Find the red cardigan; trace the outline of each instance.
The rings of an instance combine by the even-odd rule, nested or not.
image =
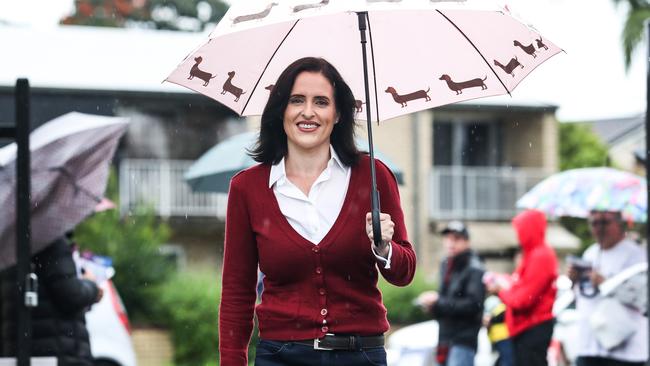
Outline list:
[[[270,166],[260,164],[237,174],[231,181],[227,210],[221,303],[219,313],[220,365],[247,366],[247,350],[253,326],[253,316],[256,297],[257,266],[265,274],[262,301],[254,310],[258,318],[260,338],[271,340],[304,340],[322,337],[326,333],[350,333],[362,335],[382,334],[389,328],[380,292],[377,287],[378,265],[365,230],[365,214],[370,211],[370,167],[368,156],[363,154],[358,164],[353,166],[347,194],[339,215],[331,229],[318,245],[314,245],[296,232],[282,214],[272,189],[268,187]],[[385,269],[380,264],[379,271],[390,283],[400,286],[408,285],[414,276],[416,261],[414,250],[408,240],[396,180],[388,168],[379,161],[376,165],[378,191],[380,195],[381,211],[390,214],[395,226],[392,244],[391,269]]]

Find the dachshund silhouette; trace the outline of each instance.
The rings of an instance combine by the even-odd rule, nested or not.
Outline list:
[[[235,17],[233,20],[233,24],[236,24],[242,22],[259,19],[262,19],[269,15],[270,11],[271,11],[272,7],[277,5],[279,4],[275,2],[271,2],[263,11],[257,13],[239,16]]]
[[[524,67],[517,59],[516,55],[515,57],[510,60],[506,66],[505,64],[505,66],[495,59],[493,63],[503,69],[503,71],[510,75],[514,77],[514,69],[519,66],[523,69]]]
[[[401,104],[402,108],[407,106],[407,102],[410,101],[423,98],[427,101],[431,100],[427,93],[430,91],[430,87],[426,91],[422,90],[418,90],[418,91],[403,95],[399,95],[394,88],[389,86],[384,92],[391,94],[395,102]]]
[[[544,50],[548,50],[548,46],[546,46],[543,42],[542,38],[541,37],[538,39],[536,39],[537,48],[540,49],[544,48]]]
[[[536,57],[535,48],[532,43],[528,45],[525,46],[520,43],[519,41],[515,40],[513,42],[514,46],[516,46],[520,47],[523,51],[532,56],[535,58]]]
[[[216,77],[216,73],[213,77],[211,73],[203,71],[199,69],[199,65],[202,61],[203,60],[201,56],[197,56],[199,57],[194,58],[195,62],[190,71],[189,77],[186,79],[191,80],[195,77],[196,77],[204,81],[203,87],[204,86],[208,86],[210,80]]]
[[[361,112],[363,111],[363,107],[362,106],[366,103],[360,100],[355,100],[355,112]]]
[[[298,5],[293,7],[293,12],[296,13],[307,9],[318,8],[322,7],[328,4],[330,0],[321,0],[320,2],[311,4]]]
[[[484,82],[487,78],[486,75],[483,79],[477,78],[465,81],[459,82],[454,82],[448,74],[444,74],[440,76],[439,80],[445,80],[450,90],[456,92],[456,95],[462,94],[462,90],[468,88],[477,87],[481,87],[481,91],[482,90],[488,89]]]
[[[223,95],[225,95],[227,91],[228,92],[232,94],[237,98],[233,101],[238,102],[241,95],[246,93],[242,90],[242,89],[232,84],[232,79],[233,79],[235,75],[235,71],[230,71],[232,72],[228,72],[229,77],[228,78],[224,83],[223,85],[223,89],[221,93]]]

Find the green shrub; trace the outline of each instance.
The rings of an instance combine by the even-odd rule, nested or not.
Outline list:
[[[206,272],[184,272],[178,274],[160,289],[160,300],[156,313],[159,320],[170,330],[174,351],[175,366],[196,365],[210,366],[217,365],[218,355],[218,308],[221,296],[220,278],[212,273]],[[249,351],[249,360],[253,359],[257,342],[257,330],[255,327]]]
[[[218,306],[220,298],[220,282],[215,275],[206,273],[195,273],[185,272],[177,275],[160,289],[159,317],[170,331],[172,342],[174,346],[174,360],[176,366],[191,365],[202,365],[214,362],[218,357]]]
[[[159,252],[159,247],[170,238],[170,229],[168,225],[158,220],[151,209],[140,207],[134,213],[122,218],[118,209],[110,210],[95,214],[83,222],[75,228],[74,237],[81,250],[90,250],[94,253],[111,257],[116,274],[113,280],[129,313],[129,317],[136,323],[148,323],[152,321],[150,317],[152,304],[156,303],[157,288],[164,283],[172,272],[172,266]],[[115,172],[111,171],[107,189],[106,196],[118,204],[117,181]]]
[[[382,293],[384,303],[388,312],[387,316],[390,323],[396,325],[409,324],[423,321],[431,319],[429,315],[425,313],[417,306],[413,304],[413,300],[421,293],[425,291],[434,289],[434,285],[426,281],[423,276],[418,272],[411,284],[405,287],[398,287],[390,284],[381,277],[378,285]]]

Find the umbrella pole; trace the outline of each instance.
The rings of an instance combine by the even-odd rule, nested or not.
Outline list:
[[[650,96],[650,22],[646,22],[646,26],[648,27],[648,36],[645,41],[648,42],[648,54],[646,60],[646,99],[645,122],[645,166],[646,188],[647,197],[646,208],[646,218],[645,222],[646,232],[646,258],[650,261],[650,220],[648,220],[648,208],[650,208],[650,183],[648,183],[648,175],[650,172]],[[648,311],[647,306],[650,305],[650,278],[647,278],[647,289],[646,293],[648,302],[646,306],[646,315],[648,315]],[[650,329],[650,316],[648,316],[648,329]],[[650,336],[648,339],[648,349],[650,349]],[[650,359],[645,363],[650,366]],[[650,276],[650,272],[649,270],[645,276]]]
[[[376,247],[381,247],[380,209],[379,195],[377,190],[374,152],[372,134],[371,109],[368,70],[367,54],[366,45],[367,41],[366,36],[367,22],[366,20],[367,12],[357,12],[359,29],[361,38],[361,44],[363,63],[364,84],[366,103],[366,112],[368,140],[370,159],[371,183],[371,209],[373,233],[374,243]]]
[[[29,90],[29,84],[27,79],[17,79],[15,92],[17,161],[16,166],[17,173],[16,222],[16,276],[17,316],[17,342],[16,357],[18,366],[30,366],[30,362],[32,330],[30,304],[26,304],[27,279],[30,272],[30,239],[31,235],[30,228],[30,196],[31,190],[29,137],[30,131],[30,120],[29,111],[30,107]]]

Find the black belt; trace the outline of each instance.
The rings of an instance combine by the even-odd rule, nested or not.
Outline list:
[[[316,339],[293,341],[296,343],[312,346],[317,350],[350,350],[348,351],[370,348],[381,347],[385,345],[384,335],[374,336],[364,336],[342,335],[326,334],[324,337]]]

